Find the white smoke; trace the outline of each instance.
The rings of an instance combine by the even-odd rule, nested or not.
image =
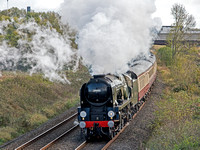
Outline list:
[[[77,40],[80,55],[83,59],[84,63],[91,68],[93,74],[112,73],[120,73],[128,70],[128,62],[133,59],[140,55],[148,56],[150,47],[152,43],[152,37],[150,31],[154,25],[154,21],[151,16],[156,10],[155,5],[155,0],[142,0],[144,1],[136,0],[95,0],[65,0],[61,8],[60,12],[64,21],[69,22],[69,24],[77,28],[79,32]]]
[[[5,41],[1,44],[3,45],[0,45],[0,70],[2,70],[6,68],[9,70],[15,69],[12,67],[16,67],[16,65],[21,56],[20,56],[19,52],[16,48],[10,47],[8,47]]]
[[[17,27],[18,34],[22,37],[18,41],[18,48],[10,47],[5,40],[1,43],[0,48],[0,70],[16,70],[19,66],[28,68],[28,70],[31,74],[39,72],[43,73],[45,77],[49,78],[52,81],[60,81],[65,83],[69,83],[64,73],[62,73],[65,66],[72,61],[72,56],[75,54],[72,49],[70,45],[70,41],[69,41],[67,36],[62,36],[54,29],[47,27],[40,26],[33,20],[26,23],[18,24],[15,23]],[[0,22],[0,34],[4,35],[7,34],[3,30],[6,26],[13,22],[5,21]],[[27,37],[26,32],[33,33],[31,40]]]

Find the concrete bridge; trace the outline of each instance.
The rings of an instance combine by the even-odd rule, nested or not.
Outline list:
[[[158,32],[158,36],[154,42],[155,45],[166,45],[167,43],[167,36],[169,35],[170,31],[172,28],[172,26],[162,26],[162,27],[159,33]],[[200,29],[191,29],[185,34],[184,39],[185,39],[184,42],[197,43],[199,46],[200,42]]]

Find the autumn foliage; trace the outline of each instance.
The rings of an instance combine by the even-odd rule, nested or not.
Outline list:
[[[150,149],[159,150],[161,149],[166,150],[172,149],[176,150],[183,149],[196,149],[196,150],[200,148],[200,85],[200,68],[199,64],[200,60],[199,49],[195,47],[191,48],[187,52],[177,56],[171,62],[171,57],[168,57],[170,48],[157,49],[157,58],[159,59],[158,68],[158,75],[166,86],[165,90],[161,96],[161,100],[157,102],[158,110],[155,114],[156,116],[156,123],[152,126],[153,134],[147,144]],[[160,54],[162,50],[162,56]]]

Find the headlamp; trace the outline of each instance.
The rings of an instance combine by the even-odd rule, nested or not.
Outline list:
[[[84,118],[86,117],[87,113],[85,111],[81,111],[80,114],[81,117]]]
[[[108,116],[111,118],[115,116],[115,114],[112,110],[108,112]]]

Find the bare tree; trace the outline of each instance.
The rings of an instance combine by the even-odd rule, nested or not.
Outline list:
[[[173,58],[180,52],[183,47],[184,44],[182,43],[186,43],[187,39],[184,38],[187,36],[185,36],[188,31],[193,27],[195,27],[196,23],[195,19],[194,19],[193,15],[188,14],[185,8],[182,4],[174,4],[171,9],[171,14],[172,14],[174,19],[174,23],[172,24],[172,28],[168,37],[168,41],[169,45],[172,49],[172,56]]]

